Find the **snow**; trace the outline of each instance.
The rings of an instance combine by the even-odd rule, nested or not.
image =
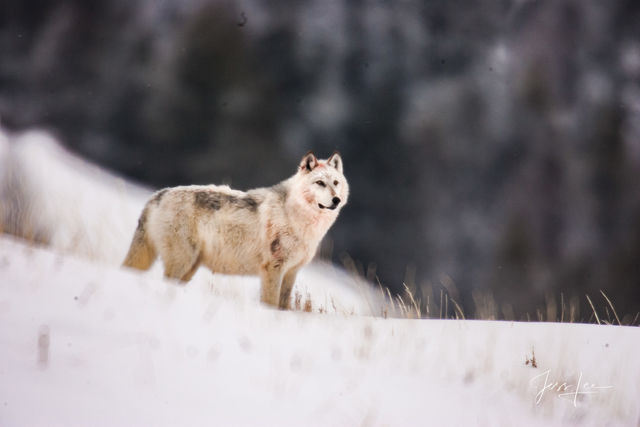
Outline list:
[[[589,325],[437,320],[403,320],[339,314],[313,314],[270,310],[251,300],[219,295],[198,283],[181,286],[141,274],[101,265],[26,244],[9,238],[0,239],[0,349],[0,425],[273,425],[421,425],[432,422],[441,425],[636,425],[640,419],[638,397],[640,393],[639,328]],[[548,370],[551,380],[576,384],[581,371],[583,382],[614,387],[593,395],[578,395],[577,405],[549,390],[536,405],[536,394],[544,383],[532,379]],[[534,349],[538,368],[524,364]]]
[[[375,293],[338,268],[316,263],[303,271],[296,286],[314,300],[314,313],[272,310],[258,303],[258,281],[254,278],[213,275],[203,270],[186,286],[161,279],[160,267],[145,273],[119,268],[139,210],[148,192],[79,161],[52,144],[34,142],[48,140],[45,134],[3,136],[0,131],[0,177],[11,167],[11,189],[2,181],[0,195],[20,195],[19,204],[48,239],[46,247],[0,234],[0,426],[226,425],[392,425],[565,426],[640,425],[640,328],[600,325],[474,321],[386,319],[357,313],[381,313]],[[555,388],[542,391],[546,375]],[[573,391],[579,383],[581,394],[561,394]],[[321,304],[329,313],[317,313]],[[529,363],[535,352],[536,368]]]
[[[129,184],[123,179],[112,175],[69,154],[49,134],[39,131],[31,131],[14,136],[5,136],[5,148],[0,150],[0,204],[20,213],[20,221],[23,226],[58,250],[79,253],[90,259],[113,263],[120,261],[127,249],[130,236],[135,228],[138,216],[151,191]]]

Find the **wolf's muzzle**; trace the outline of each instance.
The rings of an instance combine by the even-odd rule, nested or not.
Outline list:
[[[337,208],[341,200],[340,198],[336,197],[335,196],[332,200],[332,205],[330,206],[325,206],[319,203],[318,206],[322,209],[326,209],[333,210]]]

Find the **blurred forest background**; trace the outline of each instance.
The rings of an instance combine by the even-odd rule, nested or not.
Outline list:
[[[480,0],[468,1],[300,0],[296,1],[222,0],[4,0],[0,5],[0,123],[13,131],[37,126],[54,132],[70,149],[103,166],[152,187],[199,183],[226,183],[242,188],[270,185],[293,173],[302,154],[311,149],[324,158],[336,149],[342,152],[353,195],[331,232],[326,253],[339,263],[347,253],[362,272],[400,293],[405,282],[423,302],[445,291],[460,303],[470,318],[490,294],[499,318],[518,318],[554,304],[596,295],[603,289],[621,315],[633,316],[640,308],[640,2],[632,0]]]

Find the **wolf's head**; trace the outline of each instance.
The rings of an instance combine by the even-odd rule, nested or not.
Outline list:
[[[342,159],[337,152],[333,153],[327,160],[318,160],[313,153],[309,152],[301,160],[295,179],[300,189],[305,202],[311,207],[321,212],[332,213],[337,214],[342,207],[346,204],[349,193],[349,189],[348,184],[343,174],[343,164]]]

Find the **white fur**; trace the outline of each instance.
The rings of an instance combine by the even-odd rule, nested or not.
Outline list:
[[[285,309],[289,306],[290,295],[298,270],[312,259],[320,242],[337,217],[347,200],[349,192],[348,184],[342,172],[342,160],[337,153],[326,160],[318,160],[311,152],[302,159],[296,175],[272,187],[255,189],[245,192],[234,190],[226,186],[192,186],[169,188],[156,193],[147,204],[142,214],[124,265],[147,270],[157,255],[163,259],[166,277],[188,281],[200,265],[205,265],[213,272],[226,274],[257,275],[261,277],[261,301]]]

